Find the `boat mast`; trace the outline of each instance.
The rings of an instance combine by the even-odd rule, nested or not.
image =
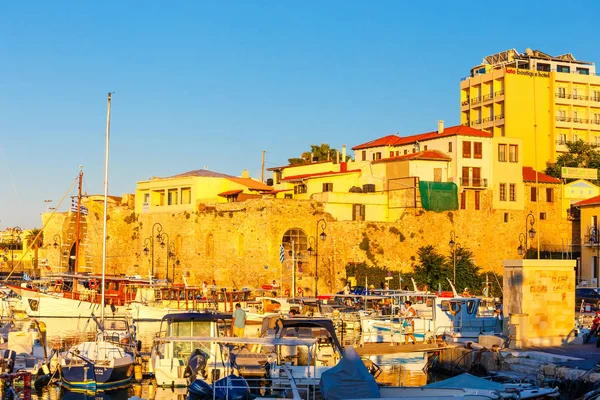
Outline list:
[[[79,258],[80,236],[81,210],[82,192],[82,179],[83,177],[82,166],[80,166],[78,188],[77,213],[76,225],[75,248],[74,276],[73,285],[73,292],[77,292],[78,284],[77,276],[79,267]]]
[[[102,263],[102,278],[101,297],[102,311],[101,315],[102,327],[103,325],[105,310],[105,277],[107,253],[107,202],[108,192],[109,150],[110,126],[111,100],[111,93],[108,93],[107,106],[106,136],[105,139],[105,165],[104,188],[104,205],[103,228],[103,240]]]

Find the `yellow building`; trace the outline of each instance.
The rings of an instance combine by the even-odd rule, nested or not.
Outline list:
[[[579,286],[586,286],[599,287],[598,282],[600,275],[600,265],[599,261],[600,251],[600,238],[598,234],[600,215],[600,196],[596,196],[574,204],[574,206],[580,208],[580,224],[581,252],[581,262],[577,269],[577,275]]]
[[[600,146],[600,77],[596,76],[594,63],[579,61],[570,54],[551,56],[536,50],[527,49],[524,54],[512,49],[485,58],[481,64],[472,68],[470,75],[460,82],[461,124],[473,127],[491,133],[496,137],[508,137],[521,138],[523,146],[523,164],[532,166],[538,170],[545,170],[547,162],[553,162],[560,153],[567,151],[565,142],[580,140]]]
[[[251,198],[260,198],[263,193],[271,191],[272,187],[250,178],[246,170],[241,177],[233,176],[202,169],[188,172],[169,177],[161,178],[155,177],[147,181],[137,182],[135,201],[135,212],[139,213],[195,211],[200,203],[216,203],[242,201]]]
[[[571,206],[583,200],[598,196],[600,193],[600,188],[596,185],[586,180],[580,179],[564,185],[563,189],[562,208],[562,214],[563,218],[572,217],[570,214]]]

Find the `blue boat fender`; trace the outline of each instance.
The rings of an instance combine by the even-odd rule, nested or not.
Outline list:
[[[215,388],[215,398],[222,400],[248,400],[250,397],[250,390],[247,381],[242,377],[231,374],[217,381],[214,386]]]
[[[187,400],[213,400],[213,393],[211,385],[204,381],[205,380],[197,379],[191,383],[188,388],[188,393]]]

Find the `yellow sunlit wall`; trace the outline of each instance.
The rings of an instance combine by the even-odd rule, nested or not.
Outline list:
[[[571,205],[580,201],[594,197],[600,194],[600,189],[597,185],[585,180],[580,179],[573,182],[563,185],[562,210],[562,214],[563,218],[566,218]]]

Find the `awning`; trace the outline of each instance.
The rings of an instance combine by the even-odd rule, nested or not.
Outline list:
[[[223,192],[218,194],[218,196],[220,196],[224,197],[238,195],[244,191],[240,189],[237,190],[232,190]]]

